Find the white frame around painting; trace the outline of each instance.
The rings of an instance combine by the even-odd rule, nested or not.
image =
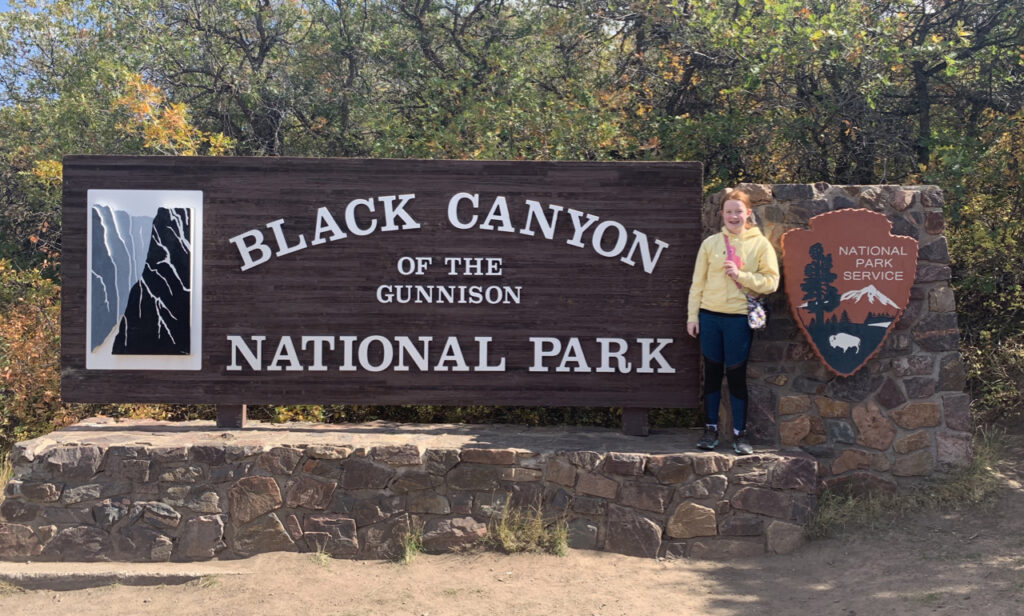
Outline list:
[[[134,216],[154,216],[159,207],[180,208],[190,208],[192,212],[191,308],[190,353],[186,355],[116,355],[111,352],[114,336],[113,332],[97,349],[92,350],[92,309],[93,275],[87,274],[86,293],[86,368],[104,370],[202,370],[202,281],[203,191],[179,190],[110,190],[92,189],[87,191],[87,272],[93,271],[92,220],[92,206],[98,203],[123,211]]]

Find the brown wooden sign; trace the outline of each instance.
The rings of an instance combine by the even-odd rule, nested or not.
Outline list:
[[[810,230],[791,230],[782,237],[783,264],[785,289],[794,317],[814,350],[830,370],[841,376],[851,376],[879,351],[885,339],[907,305],[916,273],[917,243],[912,237],[890,235],[891,224],[885,215],[865,210],[850,209],[822,214],[809,219]]]
[[[700,235],[701,167],[696,163],[606,163],[72,156],[64,160],[62,393],[66,401],[107,402],[276,403],[399,403],[600,406],[697,406],[699,350],[684,330],[686,296]]]

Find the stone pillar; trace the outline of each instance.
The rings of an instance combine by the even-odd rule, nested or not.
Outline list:
[[[807,228],[809,219],[818,214],[848,208],[862,208],[885,214],[892,223],[892,234],[914,237],[919,245],[918,266],[909,304],[879,353],[854,375],[845,378],[834,375],[817,358],[794,321],[783,288],[769,298],[770,318],[768,328],[756,333],[749,364],[750,410],[748,429],[756,443],[803,450],[817,458],[824,483],[833,487],[890,486],[966,464],[971,456],[965,370],[958,349],[958,331],[948,249],[944,232],[943,192],[936,186],[838,186],[821,184],[741,184],[750,194],[759,225],[781,255],[780,237],[792,228]],[[707,197],[703,221],[706,235],[719,231],[721,223],[719,214],[724,192]]]

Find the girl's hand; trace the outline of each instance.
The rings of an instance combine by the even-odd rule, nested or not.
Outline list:
[[[730,278],[735,281],[738,279],[738,275],[740,271],[736,264],[733,261],[727,260],[724,263],[724,267],[726,275]]]
[[[687,322],[687,332],[691,337],[696,338],[699,333],[699,322]]]

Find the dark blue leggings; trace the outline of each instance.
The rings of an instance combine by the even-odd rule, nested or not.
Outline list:
[[[706,424],[718,424],[721,397],[721,384],[723,376],[727,377],[734,430],[745,430],[747,402],[746,365],[749,354],[752,335],[745,315],[730,315],[701,310],[699,314],[699,340],[704,362],[704,377]]]

